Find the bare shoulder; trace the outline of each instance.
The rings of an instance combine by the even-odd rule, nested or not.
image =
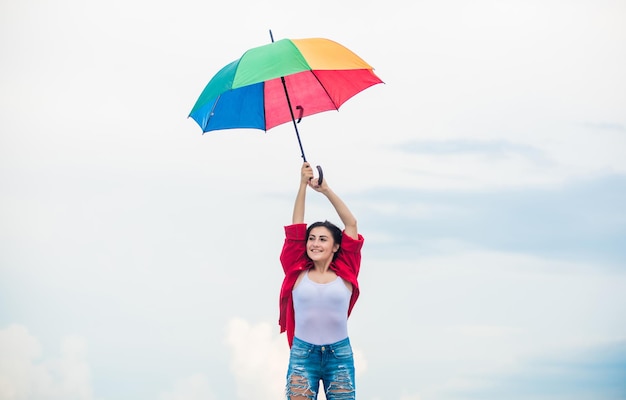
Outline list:
[[[293,288],[295,289],[299,284],[302,280],[306,274],[308,270],[303,270],[305,271],[301,271],[301,272],[296,280],[296,281]]]

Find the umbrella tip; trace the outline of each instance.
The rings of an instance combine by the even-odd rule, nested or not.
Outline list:
[[[273,33],[272,35],[272,31],[270,28],[269,32],[272,44],[274,42]]]

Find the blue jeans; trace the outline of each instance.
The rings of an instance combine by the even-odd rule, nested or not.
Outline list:
[[[287,374],[286,394],[287,400],[312,400],[317,399],[320,379],[323,383],[327,400],[355,400],[354,362],[352,349],[348,338],[329,345],[314,345],[303,341],[295,337],[290,352],[289,364]]]

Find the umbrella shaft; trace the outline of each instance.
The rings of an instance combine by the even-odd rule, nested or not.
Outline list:
[[[286,84],[285,78],[281,77],[282,84],[284,89],[287,102],[291,117],[294,127],[301,152],[301,156],[304,162],[307,162],[304,152],[303,148],[299,134],[296,121],[291,104]]]

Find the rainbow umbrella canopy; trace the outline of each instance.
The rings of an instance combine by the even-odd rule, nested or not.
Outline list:
[[[259,129],[266,131],[286,122],[293,121],[304,161],[306,161],[295,120],[329,110],[336,110],[351,97],[371,86],[383,82],[374,73],[372,67],[349,49],[333,41],[322,38],[284,39],[246,51],[241,57],[222,68],[209,82],[199,97],[189,115],[202,129],[203,133],[216,130],[239,128]]]

